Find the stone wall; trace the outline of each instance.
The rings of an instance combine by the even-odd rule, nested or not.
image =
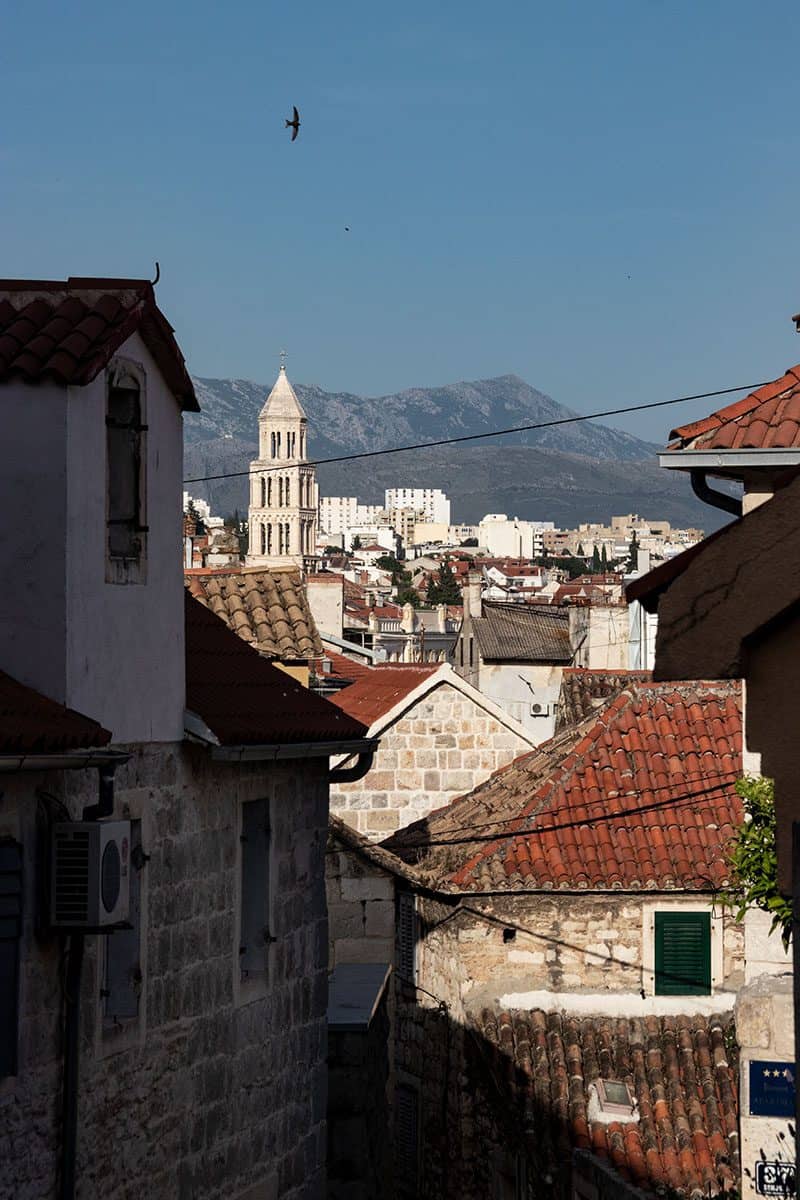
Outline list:
[[[371,771],[359,782],[331,786],[331,807],[348,825],[376,841],[424,816],[484,782],[492,773],[532,747],[531,743],[450,684],[442,683],[380,734],[380,744]]]
[[[325,1193],[326,1014],[327,1000],[324,861],[327,815],[327,760],[251,765],[214,764],[200,747],[164,745],[133,749],[131,762],[117,770],[115,816],[142,820],[142,847],[150,858],[142,868],[142,983],[139,1017],[109,1028],[101,1012],[105,937],[87,936],[83,984],[76,1195],[114,1200],[146,1195],[154,1200],[321,1200]],[[73,772],[5,776],[0,804],[0,833],[24,843],[25,892],[18,1075],[0,1082],[0,1196],[5,1200],[43,1200],[56,1192],[60,1130],[63,937],[36,935],[36,892],[41,873],[36,857],[37,785],[65,802],[73,817],[96,798],[96,771]],[[240,879],[239,807],[242,801],[271,798],[272,899],[269,979],[249,991],[240,981],[238,919]]]
[[[649,923],[646,917],[653,908],[681,905],[689,909],[709,906],[708,897],[693,898],[676,894],[660,897],[651,893],[619,895],[610,892],[604,895],[548,894],[462,898],[462,912],[448,923],[449,935],[455,940],[464,1000],[468,1009],[510,995],[527,997],[519,1002],[523,1008],[547,1003],[539,993],[592,998],[614,993],[611,1003],[619,1010],[621,993],[631,997],[631,1014],[663,1009],[666,998],[653,996],[652,943],[648,954]],[[744,981],[744,928],[728,915],[720,916],[712,931],[712,947],[716,936],[723,938],[718,954],[723,966],[713,992],[733,994]],[[714,1009],[714,997],[678,997],[680,1011],[690,1011],[703,1000]]]
[[[393,966],[395,957],[395,885],[393,876],[348,850],[330,838],[326,860],[326,883],[329,923],[329,970],[333,970],[339,963],[385,963]]]

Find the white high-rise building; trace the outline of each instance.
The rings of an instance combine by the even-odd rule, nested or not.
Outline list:
[[[314,466],[307,463],[307,418],[287,377],[285,367],[282,363],[278,378],[259,415],[259,457],[250,463],[249,550],[245,560],[247,566],[308,565],[315,555],[318,498]]]
[[[387,510],[409,508],[424,513],[423,521],[431,523],[450,524],[450,501],[440,489],[406,488],[392,488],[385,491],[385,506]]]

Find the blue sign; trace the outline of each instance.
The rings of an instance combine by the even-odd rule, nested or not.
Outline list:
[[[758,1116],[793,1118],[795,1114],[795,1067],[793,1063],[758,1060],[751,1060],[749,1066],[749,1114]]]

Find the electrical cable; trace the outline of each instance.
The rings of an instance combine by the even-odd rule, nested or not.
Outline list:
[[[202,477],[191,477],[184,480],[185,484],[256,475],[264,475],[285,470],[291,466],[317,466],[414,451],[424,449],[469,442],[604,418],[668,406],[700,399],[706,399],[742,391],[753,391],[765,385],[765,381],[760,383],[736,386],[664,400],[600,411],[595,413],[560,418],[468,435],[463,435],[431,441],[306,461],[299,463],[286,461],[279,466],[221,473]]]

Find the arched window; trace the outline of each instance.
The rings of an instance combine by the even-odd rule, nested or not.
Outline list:
[[[271,523],[266,526],[267,532],[267,554],[272,554],[272,525]]]
[[[280,458],[281,448],[281,433],[277,432],[275,436],[276,440],[276,456]]]
[[[276,452],[276,436],[274,431],[270,434],[271,440],[271,456],[274,460]]]
[[[266,497],[267,493],[267,486],[266,477],[262,476],[261,479],[261,506],[262,508],[266,507],[267,501]]]
[[[283,507],[283,477],[279,475],[278,480],[278,507]]]
[[[260,526],[261,554],[264,555],[267,553],[267,549],[266,528],[263,522]]]
[[[271,507],[272,501],[272,479],[271,475],[267,477],[267,507]]]
[[[287,507],[290,506],[291,501],[290,498],[290,478],[287,476],[285,480],[285,503]]]

